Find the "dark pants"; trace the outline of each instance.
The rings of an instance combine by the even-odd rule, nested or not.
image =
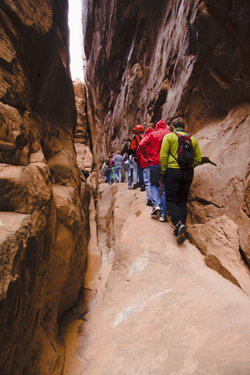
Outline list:
[[[113,182],[112,172],[112,168],[107,168],[106,171],[106,176],[109,183],[112,184]]]
[[[128,186],[131,186],[132,185],[133,177],[133,168],[129,170],[130,175],[129,173],[129,179]]]
[[[186,168],[180,169],[168,168],[163,178],[165,189],[165,193],[167,206],[174,225],[175,225],[180,221],[184,224],[186,224],[187,212],[187,199],[190,188],[192,183],[194,172],[193,168]]]

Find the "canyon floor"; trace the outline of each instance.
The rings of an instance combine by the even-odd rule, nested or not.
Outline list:
[[[64,375],[185,375],[197,374],[202,375],[250,375],[250,298],[245,292],[205,265],[204,258],[197,248],[186,241],[181,245],[177,245],[176,239],[173,235],[173,228],[171,222],[163,223],[150,217],[151,207],[146,206],[146,193],[138,190],[128,190],[126,184],[100,184],[99,189],[100,198],[98,224],[98,242],[95,230],[95,219],[93,211],[91,217],[92,238],[89,248],[89,261],[85,281],[85,292],[76,308],[64,320],[63,335],[66,341],[67,353]]]

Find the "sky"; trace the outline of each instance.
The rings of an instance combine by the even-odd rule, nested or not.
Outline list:
[[[82,52],[83,48],[82,35],[82,30],[81,17],[82,19],[81,2],[83,0],[69,0],[69,14],[68,21],[70,32],[70,61],[71,59],[70,67],[72,80],[79,77],[84,82],[83,71],[83,65]]]

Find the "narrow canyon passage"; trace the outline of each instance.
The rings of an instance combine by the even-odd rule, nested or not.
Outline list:
[[[245,292],[205,265],[203,255],[187,241],[182,245],[178,246],[172,233],[173,229],[170,223],[162,223],[150,217],[150,208],[145,205],[145,192],[129,191],[126,184],[117,184],[112,186],[101,184],[99,190],[100,198],[98,218],[98,247],[94,242],[91,246],[94,266],[89,282],[90,294],[87,301],[93,299],[86,311],[86,305],[80,304],[74,314],[82,319],[73,322],[73,332],[65,334],[67,350],[64,374],[78,375],[83,374],[123,375],[134,374],[152,375],[221,374],[226,375],[249,374],[250,370],[249,346],[250,342],[250,301],[249,296],[250,288],[249,273],[246,277],[244,285]],[[103,261],[101,270],[99,260],[95,262],[98,248],[101,252]],[[93,210],[91,221],[93,226]],[[92,292],[97,288],[97,294]]]
[[[78,340],[78,330],[84,319],[84,314],[86,313],[88,306],[94,298],[99,285],[98,271],[101,267],[101,254],[97,246],[96,225],[95,217],[96,213],[94,203],[93,196],[92,196],[89,209],[90,215],[90,235],[91,235],[88,247],[88,258],[86,270],[84,277],[84,284],[76,307],[65,316],[60,323],[60,330],[65,342],[66,350],[66,354],[63,375],[79,375],[83,368],[83,365],[79,358],[77,358],[76,353],[79,345]]]
[[[81,1],[81,46],[77,50],[84,53],[84,82],[72,79],[70,67],[68,15],[69,0],[0,0],[0,9],[0,302],[0,375],[64,375],[85,375],[129,375],[250,374],[249,344],[250,340],[249,308],[250,285],[249,270],[241,257],[250,265],[250,70],[250,0],[237,1],[171,0],[154,2],[142,0]],[[184,119],[185,129],[197,139],[201,150],[202,164],[196,168],[189,196],[188,219],[189,242],[177,247],[171,223],[161,223],[150,217],[150,208],[145,205],[145,193],[128,189],[124,184],[110,186],[100,183],[102,167],[111,154],[119,151],[123,155],[130,146],[136,124],[143,124],[145,131],[162,119],[166,122],[180,116]],[[90,201],[92,193],[99,196],[97,207]],[[67,351],[65,361],[64,335]]]

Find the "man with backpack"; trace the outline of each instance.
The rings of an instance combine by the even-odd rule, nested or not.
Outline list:
[[[145,132],[145,130],[143,126],[139,124],[135,126],[134,131],[134,135],[131,141],[131,143],[128,151],[128,155],[132,155],[134,156],[133,169],[133,189],[136,189],[138,186],[141,187],[141,191],[145,191],[145,187],[143,177],[143,172],[139,162],[137,160],[137,148]],[[138,183],[138,176],[139,178],[139,186]]]
[[[187,199],[192,182],[194,173],[194,168],[201,163],[201,154],[199,145],[196,139],[192,136],[184,131],[185,125],[183,119],[179,117],[172,121],[173,131],[172,133],[166,135],[163,140],[160,155],[161,169],[161,173],[163,177],[163,181],[165,188],[166,201],[172,221],[176,228],[173,233],[177,238],[177,242],[180,244],[185,241],[186,237]]]

